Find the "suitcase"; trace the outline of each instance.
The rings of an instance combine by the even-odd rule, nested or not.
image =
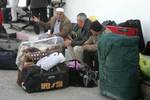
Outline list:
[[[10,38],[7,33],[3,33],[5,34],[1,34],[0,37],[0,69],[17,69],[16,61],[17,53],[18,48],[21,42],[21,41],[18,40],[14,38]]]
[[[15,62],[16,62],[16,59],[17,53],[18,52],[14,51],[0,50],[0,69],[17,69],[17,66]]]
[[[124,27],[128,27],[137,28],[138,30],[138,36],[140,37],[139,48],[141,53],[145,47],[145,44],[143,35],[142,28],[140,20],[136,19],[134,20],[130,19],[132,20],[127,20],[127,21],[119,24],[119,26]]]
[[[105,27],[109,28],[112,32],[113,33],[124,35],[130,36],[134,36],[138,35],[138,29],[129,27],[125,27],[115,26],[108,25]]]
[[[38,66],[32,66],[28,68],[27,67],[24,71],[24,69],[17,74],[21,75],[17,78],[21,78],[17,81],[22,83],[21,84],[21,86],[26,92],[30,93],[35,92],[46,91],[54,89],[64,88],[69,86],[69,79],[68,68],[67,68],[65,63],[61,63],[57,65],[48,71],[43,70]]]

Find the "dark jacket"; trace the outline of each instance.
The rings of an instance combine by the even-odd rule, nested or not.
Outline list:
[[[50,0],[27,0],[27,5],[30,6],[31,9],[36,8],[40,8],[47,7],[49,2],[48,1]]]
[[[72,35],[73,40],[71,44],[72,46],[81,45],[88,39],[91,34],[89,29],[91,24],[91,22],[88,18],[85,22],[85,23],[82,29],[81,28],[81,33],[79,33],[79,34],[75,36],[76,35]],[[74,26],[73,29],[72,34],[76,34],[76,32],[80,29],[77,24],[76,26],[75,24],[75,28]]]
[[[60,33],[55,34],[58,35],[64,38],[67,37],[68,33],[70,33],[72,29],[72,25],[69,19],[65,16],[64,16],[63,20],[61,22],[60,29]],[[42,21],[39,22],[39,24],[43,26],[43,27],[47,29],[51,29],[51,30],[53,34],[54,26],[56,21],[56,17],[55,16],[53,17],[46,23],[45,23]]]

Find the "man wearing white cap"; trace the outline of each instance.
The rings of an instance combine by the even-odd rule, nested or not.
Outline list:
[[[72,28],[72,25],[70,21],[64,14],[64,9],[62,8],[56,8],[56,15],[54,15],[47,23],[43,23],[45,22],[39,20],[37,17],[33,17],[33,21],[37,22],[38,23],[44,27],[44,28],[52,30],[51,31],[50,36],[53,34],[53,35],[57,35],[62,37],[65,38],[68,36],[68,32],[69,34]]]

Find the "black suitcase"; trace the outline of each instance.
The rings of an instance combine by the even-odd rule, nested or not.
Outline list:
[[[1,32],[0,39],[0,69],[17,69],[16,61],[17,53],[18,48],[21,42],[22,41],[16,40],[18,39],[13,38],[6,33],[3,34],[3,36]]]
[[[0,51],[0,69],[17,69],[16,60],[17,52],[15,51],[1,50]]]
[[[24,90],[29,93],[35,92],[46,91],[54,89],[64,88],[68,86],[69,86],[69,79],[68,68],[67,68],[65,63],[61,63],[57,65],[48,71],[45,71],[40,68],[41,67],[36,66],[32,66],[27,69],[21,71],[22,75],[20,73],[22,79],[21,80],[21,85]]]
[[[145,44],[143,34],[140,20],[136,19],[134,20],[128,20],[125,22],[119,24],[119,26],[126,27],[130,27],[139,29],[138,30],[138,36],[140,37],[139,46],[140,52],[142,52],[145,47]]]

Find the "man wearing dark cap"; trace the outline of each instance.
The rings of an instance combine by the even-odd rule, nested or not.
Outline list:
[[[102,25],[101,25],[97,20],[93,22],[90,27],[90,31],[92,34],[86,42],[84,43],[83,48],[83,61],[91,67],[92,67],[93,70],[97,70],[98,72],[98,61],[97,46],[97,36],[101,34],[104,34],[112,32],[110,30],[106,28]]]

